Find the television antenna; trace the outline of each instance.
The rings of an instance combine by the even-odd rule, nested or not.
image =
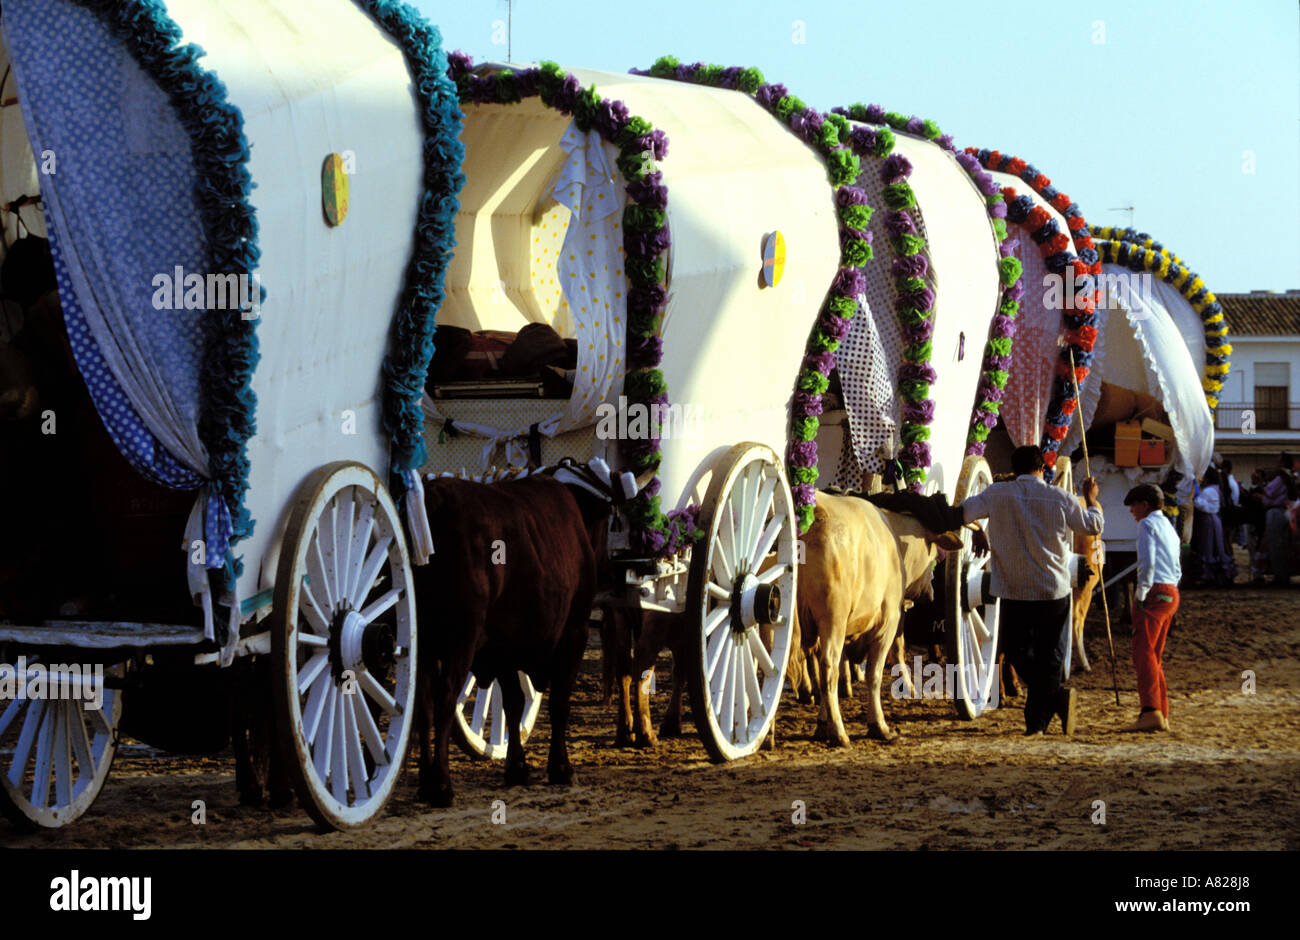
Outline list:
[[[1128,213],[1128,226],[1126,227],[1132,228],[1135,214],[1135,206],[1133,205],[1123,207],[1113,207],[1107,210],[1110,211],[1120,211]]]

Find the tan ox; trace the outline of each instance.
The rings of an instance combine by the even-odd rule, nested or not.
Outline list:
[[[801,647],[810,658],[816,648],[816,669],[809,668],[819,688],[820,707],[817,736],[836,746],[850,746],[838,702],[840,667],[845,643],[864,636],[867,647],[867,668],[872,706],[868,737],[888,741],[896,737],[887,726],[881,703],[881,684],[886,655],[897,634],[904,602],[925,595],[931,587],[936,544],[948,550],[960,549],[961,543],[955,534],[933,535],[913,517],[883,510],[860,498],[818,493],[813,526],[804,534],[805,562],[799,573],[798,614]]]

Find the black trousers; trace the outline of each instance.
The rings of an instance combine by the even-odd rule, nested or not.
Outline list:
[[[1070,639],[1071,595],[1059,599],[1044,601],[1002,600],[1000,607],[1000,629],[1007,657],[1027,686],[1025,712],[1026,728],[1031,731],[1046,730],[1056,707],[1063,679],[1064,661]]]

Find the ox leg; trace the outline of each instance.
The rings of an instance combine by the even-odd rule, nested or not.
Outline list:
[[[672,689],[666,712],[659,729],[659,737],[664,738],[677,738],[682,736],[682,700],[687,681],[685,650],[680,642],[675,642],[672,648]]]
[[[519,681],[499,680],[502,697],[503,709],[508,728],[507,753],[505,764],[505,786],[527,785],[529,781],[529,772],[523,745],[518,732],[523,718],[524,698],[522,688]]]
[[[585,612],[577,621],[566,626],[563,639],[557,647],[554,660],[552,685],[548,708],[551,724],[551,739],[548,760],[548,780],[550,784],[569,785],[573,780],[573,769],[569,759],[567,744],[567,730],[570,708],[570,699],[575,676],[579,668],[586,641]]]
[[[646,671],[653,668],[653,664],[642,670],[639,661],[636,665],[638,670],[634,685],[635,690],[636,706],[634,737],[634,745],[639,748],[648,748],[657,745],[658,739],[652,725],[650,702],[650,685],[653,674]]]
[[[899,630],[894,642],[893,651],[895,662],[901,666],[900,676],[904,681],[904,686],[909,698],[917,698],[916,691],[911,670],[907,669],[906,656],[906,639],[903,630]]]
[[[874,740],[892,742],[897,739],[897,734],[888,727],[883,711],[881,697],[884,667],[888,652],[893,643],[898,630],[899,618],[897,612],[888,618],[883,628],[868,635],[868,664],[872,715],[872,719],[868,727],[868,736]]]
[[[838,683],[843,647],[843,633],[838,636],[821,636],[820,673],[821,706],[817,733],[813,736],[818,739],[824,739],[832,746],[850,747],[851,743],[844,726],[838,699]],[[835,623],[843,623],[845,617],[835,618]]]
[[[631,741],[633,722],[631,694],[631,661],[629,628],[623,610],[606,606],[601,628],[602,658],[604,674],[610,691],[606,694],[605,704],[611,704],[613,688],[617,689],[619,699],[615,721],[615,747],[627,747]]]
[[[430,675],[421,685],[425,700],[419,711],[423,729],[421,735],[421,761],[418,794],[419,799],[438,807],[452,806],[454,795],[450,773],[449,748],[451,727],[454,717],[454,710],[459,691],[469,673],[469,663],[444,661],[439,668],[430,667]],[[430,754],[428,729],[431,723],[433,731],[433,746]]]
[[[1084,647],[1084,628],[1091,601],[1092,591],[1098,579],[1095,575],[1079,592],[1074,601],[1073,618],[1073,637],[1075,661],[1084,672],[1090,672],[1091,668]]]

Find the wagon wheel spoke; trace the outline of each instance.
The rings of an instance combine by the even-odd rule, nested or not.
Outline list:
[[[389,758],[382,735],[366,702],[360,696],[352,696],[350,699],[359,730],[374,763],[378,765],[385,765],[389,762]]]
[[[364,600],[364,596],[360,593],[364,567],[367,559],[366,549],[369,544],[374,525],[374,504],[367,502],[362,507],[354,526],[352,543],[349,549],[349,567],[347,581],[347,596],[350,601],[357,603]]]
[[[334,739],[330,757],[331,789],[335,799],[342,803],[347,804],[348,778],[346,753],[350,743],[347,736],[344,714],[346,710],[344,700],[348,697],[341,690],[336,693],[331,712],[334,728]]]
[[[704,626],[704,635],[711,638],[717,632],[718,628],[729,622],[730,612],[730,603],[719,606],[709,613]],[[730,594],[728,593],[726,598],[730,599]]]
[[[778,481],[774,476],[762,482],[755,502],[751,510],[747,546],[747,562],[750,571],[755,571],[772,546],[780,532],[780,518],[768,521],[768,513],[771,508]]]
[[[765,675],[772,675],[776,673],[776,668],[767,649],[762,642],[756,631],[750,631],[747,635],[747,644],[751,654]]]
[[[716,713],[720,715],[724,712],[720,704],[722,701],[729,682],[730,668],[730,663],[734,645],[731,641],[729,632],[720,635],[718,656],[710,673],[710,689],[715,707]]]
[[[368,784],[368,775],[363,749],[364,743],[358,727],[357,712],[359,697],[354,694],[344,696],[344,705],[343,714],[345,739],[347,743],[347,762],[348,772],[358,799],[368,799],[370,795]]]
[[[340,604],[347,604],[351,599],[350,587],[351,559],[354,519],[353,488],[344,488],[337,497],[335,508],[334,530],[335,556],[334,560],[335,576],[334,582]]]
[[[299,673],[298,686],[299,695],[304,695],[329,664],[329,655],[327,651],[321,650],[312,657]]]
[[[76,790],[81,791],[89,780],[95,773],[95,762],[92,752],[92,743],[86,727],[86,722],[80,709],[72,707],[71,741],[79,772]]]
[[[716,716],[721,726],[727,729],[728,737],[734,739],[731,735],[729,726],[734,707],[737,690],[735,661],[737,657],[737,647],[730,635],[727,636],[725,659],[722,669],[722,682]]]
[[[388,536],[378,542],[367,558],[360,575],[357,588],[353,595],[357,603],[361,603],[366,599],[373,588],[382,566],[387,558],[389,549],[393,542],[393,538]]]
[[[706,586],[709,596],[716,599],[729,602],[731,597],[731,592],[715,582],[711,581]]]
[[[23,701],[22,699],[14,698],[0,715],[0,735],[3,735],[20,711]]]
[[[711,577],[721,586],[729,592],[736,575],[736,565],[735,537],[729,511],[723,513],[723,517],[720,522],[717,540],[714,544],[711,556],[714,563],[709,566]]]
[[[495,682],[485,687],[480,686],[475,702],[473,717],[470,724],[475,733],[481,735],[487,725],[487,721],[495,690]]]
[[[379,683],[369,671],[361,671],[357,677],[357,682],[370,698],[376,701],[384,711],[390,715],[400,714],[396,700]]]
[[[14,786],[20,786],[34,745],[43,723],[43,718],[46,702],[39,699],[29,703],[18,743],[14,752],[14,758],[7,777]]]
[[[321,678],[318,673],[318,677],[312,684],[303,717],[303,725],[306,738],[309,745],[315,745],[321,726],[321,720],[334,686],[331,677],[327,675]]]
[[[506,741],[507,724],[504,712],[503,696],[499,695],[493,697],[491,713],[491,746],[498,747],[504,745]]]
[[[333,684],[326,684],[317,730],[318,736],[313,752],[314,766],[320,778],[323,782],[328,779],[334,738],[334,701],[338,692]]]
[[[777,564],[760,573],[756,576],[756,580],[761,584],[771,584],[776,581],[785,576],[791,569],[789,565],[781,564]]]
[[[72,703],[67,701],[59,701],[56,707],[57,719],[53,744],[53,756],[56,800],[58,805],[66,805],[72,802],[72,749],[70,728]]]
[[[373,603],[369,605],[360,612],[364,624],[371,624],[375,619],[398,603],[402,595],[401,589],[393,587]]]
[[[750,571],[757,571],[761,563],[772,550],[785,525],[785,515],[778,514],[767,522],[766,526],[754,549],[750,559]]]

